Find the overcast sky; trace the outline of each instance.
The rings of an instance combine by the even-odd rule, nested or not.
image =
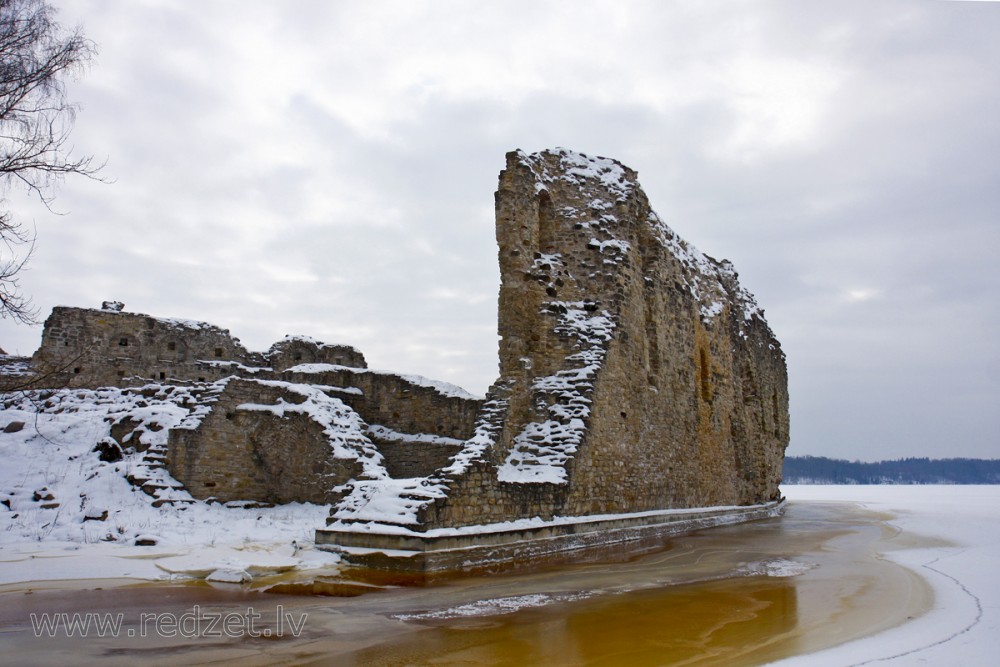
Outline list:
[[[44,315],[55,305],[98,307],[103,299],[122,300],[129,311],[209,321],[229,329],[251,349],[263,350],[289,332],[360,347],[372,367],[426,375],[484,393],[497,374],[496,303],[498,285],[492,199],[507,150],[563,147],[618,159],[636,170],[655,209],[679,234],[712,256],[733,260],[745,286],[756,295],[789,359],[793,454],[871,460],[909,456],[1000,456],[1000,3],[925,1],[652,2],[284,1],[55,0],[62,24],[81,25],[100,53],[69,95],[81,105],[73,138],[78,153],[98,156],[112,185],[69,179],[57,191],[57,217],[15,191],[7,198],[16,215],[37,227],[37,250],[22,283]],[[40,329],[0,320],[0,347],[28,355],[39,345]]]

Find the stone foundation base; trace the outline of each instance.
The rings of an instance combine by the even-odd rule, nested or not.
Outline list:
[[[346,562],[366,567],[433,576],[462,572],[485,572],[527,568],[542,562],[551,562],[553,556],[565,556],[571,552],[571,560],[586,559],[587,554],[613,546],[617,550],[646,546],[653,541],[701,529],[776,517],[784,511],[783,500],[755,506],[702,508],[690,510],[668,510],[630,514],[580,517],[562,517],[548,521],[538,521],[522,527],[504,524],[433,530],[423,533],[402,529],[396,534],[333,527],[316,531],[316,545],[321,549],[340,552]]]

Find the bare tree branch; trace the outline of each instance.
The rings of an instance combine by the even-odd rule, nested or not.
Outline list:
[[[46,207],[51,207],[56,183],[67,174],[81,174],[92,179],[104,165],[94,165],[92,156],[76,157],[67,145],[78,108],[66,99],[64,77],[79,73],[95,54],[95,45],[83,36],[79,28],[67,33],[54,19],[55,10],[44,0],[0,0],[0,207],[7,205],[6,194],[12,185],[19,185],[38,197]],[[21,290],[19,278],[34,248],[35,234],[30,232],[7,211],[0,212],[0,317],[27,323],[35,323],[37,314]]]

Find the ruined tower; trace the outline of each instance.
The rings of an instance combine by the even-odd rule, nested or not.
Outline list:
[[[407,531],[429,534],[456,527],[489,525],[518,520],[548,520],[704,507],[761,505],[778,500],[781,465],[788,440],[787,377],[784,356],[753,297],[739,285],[733,264],[706,256],[678,237],[651,208],[634,171],[616,161],[559,149],[533,154],[509,152],[496,195],[496,227],[501,275],[498,315],[500,377],[491,389],[474,434],[447,465],[426,478],[370,482],[360,479],[333,514],[330,529],[321,539],[351,544],[353,535]]]

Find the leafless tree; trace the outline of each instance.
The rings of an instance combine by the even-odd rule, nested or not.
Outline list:
[[[15,219],[7,208],[7,194],[12,186],[20,185],[36,196],[48,207],[51,203],[53,186],[66,174],[81,174],[93,178],[101,165],[94,166],[92,157],[73,157],[67,143],[75,118],[76,106],[68,102],[65,95],[64,78],[81,70],[95,54],[95,45],[78,29],[66,33],[54,19],[55,10],[43,0],[0,0],[0,242],[0,317],[9,317],[22,322],[35,322],[36,313],[29,298],[23,295],[19,283],[19,277],[34,248],[34,231]]]

